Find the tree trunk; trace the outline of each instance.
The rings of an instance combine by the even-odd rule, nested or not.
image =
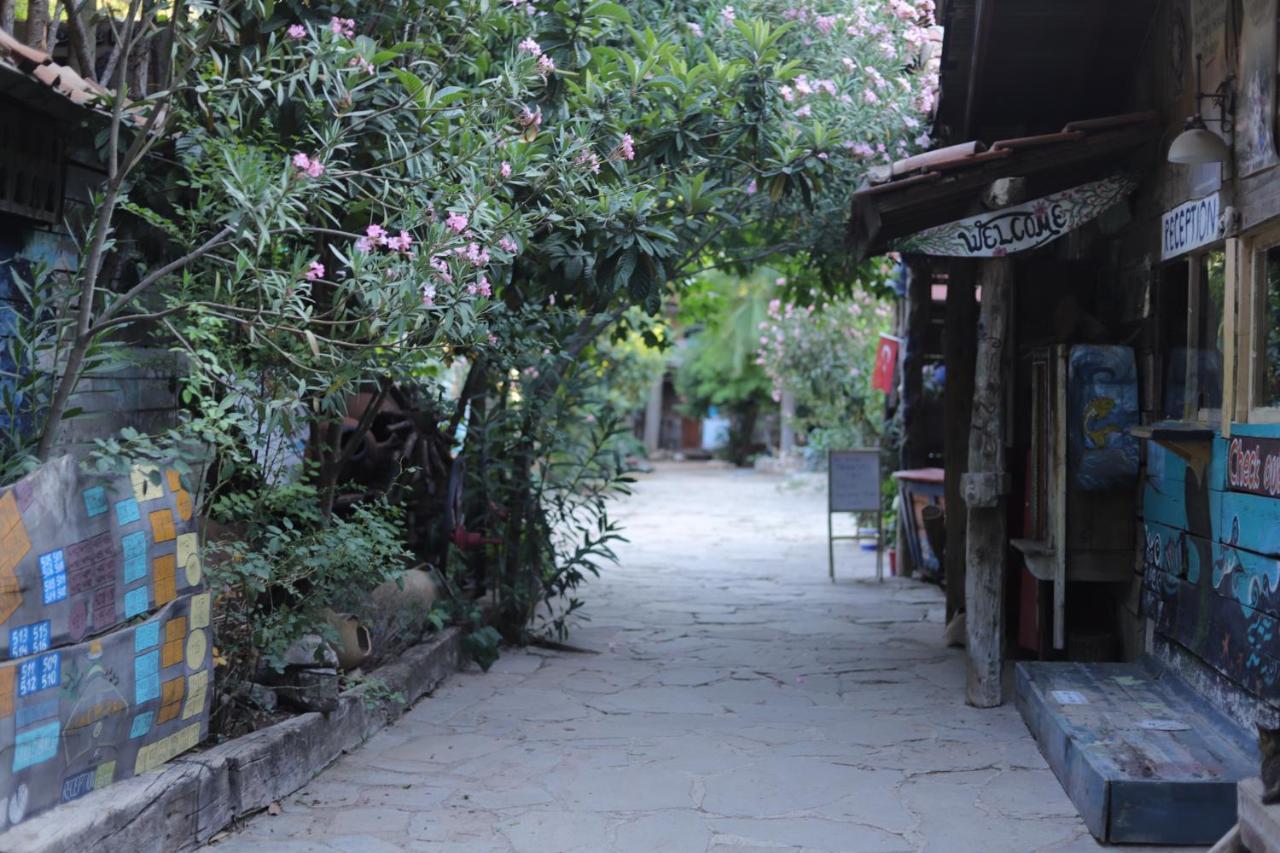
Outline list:
[[[14,28],[16,17],[16,10],[17,0],[0,0],[0,27],[10,34],[14,34]]]
[[[969,665],[966,695],[968,703],[977,707],[994,707],[1002,703],[1002,671],[1004,659],[1004,594],[1007,542],[1005,432],[1005,391],[1009,376],[1007,350],[1010,343],[1010,316],[1012,308],[1013,261],[1007,257],[980,261],[979,281],[982,293],[968,457],[969,472],[963,478],[964,499],[968,508],[966,550],[965,606]]]
[[[957,261],[950,266],[947,294],[944,339],[944,361],[946,370],[944,412],[945,430],[944,445],[946,528],[946,549],[943,555],[946,592],[946,617],[948,622],[964,608],[967,517],[961,486],[961,478],[968,470],[968,440],[973,399],[977,320],[973,283],[974,261]]]
[[[48,52],[48,27],[49,17],[48,0],[31,0],[28,5],[28,15],[26,33],[26,44],[35,49]]]

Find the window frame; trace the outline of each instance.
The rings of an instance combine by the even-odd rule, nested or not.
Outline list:
[[[1231,267],[1226,242],[1220,240],[1197,248],[1166,262],[1171,265],[1182,264],[1187,268],[1186,297],[1187,313],[1185,330],[1183,407],[1178,421],[1191,424],[1210,424],[1221,420],[1227,405],[1228,386],[1227,368],[1231,334],[1230,303],[1232,290],[1230,282]],[[1202,323],[1201,297],[1202,270],[1206,258],[1210,253],[1227,252],[1226,280],[1222,320],[1224,324],[1221,383],[1223,391],[1222,407],[1202,408],[1197,405],[1199,375],[1200,330]]]
[[[1265,255],[1268,250],[1280,247],[1280,220],[1261,227],[1241,238],[1240,265],[1237,297],[1235,301],[1235,334],[1238,357],[1236,361],[1235,392],[1237,402],[1234,408],[1237,423],[1280,424],[1280,406],[1259,406],[1263,373],[1261,362],[1265,355],[1266,330],[1264,326],[1267,316],[1264,302],[1267,292]]]

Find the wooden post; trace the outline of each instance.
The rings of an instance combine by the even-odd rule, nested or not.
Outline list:
[[[904,433],[900,453],[900,464],[903,469],[923,468],[928,462],[924,436],[928,426],[921,410],[923,398],[923,365],[931,302],[931,277],[927,260],[918,256],[906,258],[907,275],[906,312],[906,334],[903,344],[901,409]]]
[[[949,268],[944,335],[945,390],[944,409],[944,449],[946,528],[946,548],[943,556],[946,591],[946,617],[948,624],[964,607],[967,515],[962,493],[961,478],[968,470],[968,442],[973,399],[976,340],[978,319],[973,284],[974,261],[956,261]]]
[[[1006,257],[981,260],[978,279],[982,290],[968,456],[968,471],[963,478],[963,496],[967,509],[965,599],[968,657],[967,702],[977,707],[994,707],[1002,703],[1002,671],[1004,659],[1004,596],[1007,540],[1006,495],[1008,490],[1005,454],[1006,389],[1010,376],[1006,348],[1010,342],[1013,277],[1013,260]]]

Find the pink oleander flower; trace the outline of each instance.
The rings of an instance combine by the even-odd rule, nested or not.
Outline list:
[[[309,265],[307,270],[304,274],[305,280],[314,282],[324,277],[326,271],[323,264],[313,260]]]
[[[481,275],[478,280],[477,285],[478,294],[485,297],[491,296],[492,292],[491,285],[486,275]]]
[[[388,248],[395,251],[408,253],[412,246],[413,240],[410,234],[405,230],[401,230],[397,236],[387,238],[384,243]]]
[[[837,88],[834,81],[828,79],[818,80],[816,86],[818,90],[827,94],[833,96],[837,93]]]
[[[504,180],[510,177],[512,173],[512,167],[510,163],[506,161],[502,161],[499,171],[501,176]]]
[[[601,167],[599,157],[593,152],[588,150],[584,150],[577,155],[574,160],[574,164],[582,167],[593,174],[598,174]]]
[[[733,5],[728,5],[723,8],[720,13],[720,17],[725,25],[731,25],[735,22],[736,14]]]
[[[869,105],[873,105],[879,102],[879,97],[870,89],[866,89],[863,94],[863,101]]]
[[[287,30],[287,37],[293,40],[301,40],[307,37],[307,30],[302,24],[293,24]]]
[[[425,284],[422,289],[422,301],[424,305],[429,306],[433,305],[436,294],[436,289],[434,285],[430,284]]]
[[[824,161],[828,160],[829,156],[826,152],[819,152],[817,155],[818,159]]]
[[[508,253],[513,254],[517,253],[519,251],[519,247],[517,243],[509,237],[504,236],[498,241],[498,245],[501,250]]]
[[[376,224],[372,224],[367,227],[365,236],[373,245],[382,246],[387,244],[387,233],[383,226]]]
[[[556,297],[554,293],[548,295],[548,304],[554,307],[556,303]]]
[[[367,237],[361,237],[356,240],[355,245],[356,250],[366,254],[372,251],[374,247],[374,242]]]
[[[324,164],[317,158],[313,158],[302,152],[296,152],[291,159],[293,166],[298,169],[300,173],[312,178],[317,178],[324,174],[325,170]]]
[[[630,133],[623,134],[619,146],[619,152],[623,160],[631,161],[635,159],[635,151],[633,138]]]
[[[802,74],[795,79],[795,91],[802,96],[806,96],[813,93],[813,89],[806,75]]]
[[[549,55],[543,54],[538,58],[537,65],[537,71],[543,78],[547,78],[554,72],[556,67],[554,61]]]
[[[757,182],[754,178],[748,183],[745,191],[749,195],[754,195],[758,191]]]
[[[702,38],[704,35],[704,31],[698,23],[694,22],[688,22],[687,27],[690,33],[697,38]]]
[[[355,33],[355,21],[352,19],[346,19],[335,16],[331,18],[329,25],[331,32],[342,37],[350,39],[354,37]]]
[[[538,57],[542,55],[542,50],[539,44],[531,37],[527,37],[518,44],[518,50],[522,52],[526,52],[534,57]]]
[[[361,56],[354,56],[347,65],[353,67],[357,67],[369,74],[374,74],[376,70],[375,66],[368,60]]]
[[[848,57],[842,57],[842,63],[847,71],[853,71],[856,66],[854,60]]]
[[[291,161],[294,167],[304,172],[309,168],[311,162],[309,157],[306,153],[298,152],[292,155]]]
[[[786,85],[779,86],[779,92],[784,102],[789,103],[794,100],[794,91],[790,86]]]
[[[805,104],[795,111],[794,114],[797,118],[806,118],[812,115],[811,105]]]
[[[815,20],[815,24],[817,28],[823,35],[827,35],[831,33],[835,26],[837,21],[836,16],[832,15],[830,16],[817,16]]]
[[[456,234],[461,234],[467,230],[469,223],[468,217],[463,214],[455,212],[451,212],[445,221],[445,226]]]

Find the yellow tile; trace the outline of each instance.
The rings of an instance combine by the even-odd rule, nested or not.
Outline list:
[[[153,568],[155,605],[158,607],[171,601],[176,597],[175,556],[171,554],[158,556],[153,562]]]
[[[178,566],[184,570],[187,586],[197,586],[202,578],[202,568],[200,558],[198,540],[198,534],[193,532],[178,535],[176,542],[176,558]]]
[[[114,779],[114,773],[116,765],[116,761],[112,760],[98,766],[95,775],[94,789],[96,790],[104,787],[110,784]]]
[[[182,714],[182,719],[185,720],[198,715],[202,712],[206,701],[208,681],[208,671],[204,670],[188,676],[187,685],[187,697]]]
[[[172,510],[164,509],[149,513],[153,540],[158,543],[175,540],[176,534]]]
[[[181,662],[183,658],[186,638],[187,622],[186,617],[177,617],[166,622],[164,626],[165,639],[162,646],[161,659],[161,667],[168,667]]]
[[[190,628],[205,628],[209,627],[211,594],[206,592],[191,598],[190,613]]]
[[[181,710],[185,687],[185,679],[179,677],[164,681],[162,685],[161,706],[157,716],[157,725],[176,718]]]
[[[133,466],[131,473],[131,481],[135,498],[139,503],[164,497],[163,479],[156,483],[152,478],[152,474],[159,474],[159,467],[146,465]]]
[[[197,722],[166,737],[140,748],[135,759],[135,775],[155,768],[197,745],[200,739],[200,723]]]

